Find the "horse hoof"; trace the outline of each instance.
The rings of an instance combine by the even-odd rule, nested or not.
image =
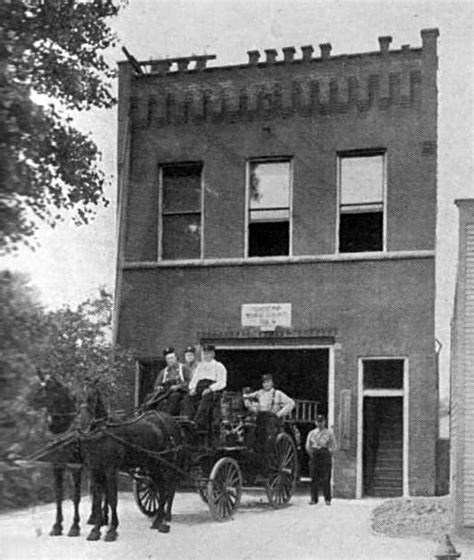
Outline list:
[[[104,539],[104,541],[109,542],[113,542],[117,540],[118,533],[115,531],[108,531],[105,536]]]
[[[92,530],[87,537],[86,541],[87,540],[90,541],[96,541],[100,539],[100,532],[96,530]]]
[[[170,526],[168,525],[169,524],[163,523],[159,525],[158,530],[159,532],[164,533],[169,533],[170,531]]]
[[[69,529],[68,536],[71,537],[76,537],[80,535],[80,528],[77,526],[71,526],[70,531]]]
[[[58,526],[53,526],[49,534],[51,536],[61,536],[62,534],[62,527]]]

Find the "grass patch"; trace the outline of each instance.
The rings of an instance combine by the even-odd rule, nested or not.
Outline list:
[[[452,528],[451,500],[449,496],[441,497],[422,497],[390,499],[375,508],[372,514],[372,529],[377,533],[395,537],[418,536],[439,539],[442,534],[451,532]]]

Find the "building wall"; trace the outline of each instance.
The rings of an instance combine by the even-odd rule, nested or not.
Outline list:
[[[119,338],[122,343],[133,348],[138,356],[147,357],[160,356],[162,348],[172,343],[181,349],[195,340],[198,333],[205,331],[221,331],[236,332],[240,329],[241,305],[247,303],[288,302],[292,304],[293,329],[301,332],[317,329],[337,329],[336,374],[334,412],[338,419],[339,394],[344,389],[350,389],[352,398],[351,448],[340,453],[335,467],[336,489],[341,496],[353,497],[355,492],[356,418],[358,357],[380,356],[409,357],[410,471],[410,493],[423,495],[433,493],[435,477],[434,460],[436,435],[433,429],[437,421],[437,380],[435,375],[433,334],[434,324],[432,294],[434,287],[434,263],[432,257],[378,261],[259,265],[251,266],[209,266],[178,268],[129,270],[125,273]]]
[[[454,501],[455,530],[462,535],[474,538],[474,434],[472,428],[474,424],[474,262],[474,200],[469,200],[456,201],[460,211],[459,246],[459,255],[455,305],[452,328],[451,385],[451,488]]]
[[[293,255],[312,255],[334,253],[337,215],[337,153],[344,150],[382,148],[387,150],[388,177],[387,194],[387,250],[433,249],[435,241],[436,189],[436,34],[424,35],[423,49],[408,49],[387,54],[380,53],[312,60],[307,62],[253,65],[225,68],[210,68],[197,75],[191,71],[149,76],[138,79],[129,78],[131,102],[132,142],[130,156],[131,166],[128,188],[124,254],[127,261],[156,261],[158,251],[158,165],[164,163],[186,161],[204,161],[204,258],[244,257],[245,176],[247,158],[291,155],[293,159]],[[246,106],[238,108],[241,95],[246,95]],[[183,105],[189,98],[192,102],[186,112]]]
[[[362,357],[406,357],[409,365],[409,491],[413,494],[434,494],[435,454],[438,397],[434,349],[434,258],[436,215],[436,44],[437,30],[422,31],[422,48],[388,51],[387,40],[380,39],[381,52],[330,57],[324,47],[320,58],[274,62],[271,52],[264,63],[133,76],[130,64],[120,65],[119,134],[120,235],[117,277],[116,332],[119,343],[132,347],[139,359],[156,357],[169,342],[181,347],[198,340],[203,331],[237,332],[241,327],[241,305],[245,303],[292,303],[292,331],[309,332],[327,328],[337,333],[333,344],[335,360],[334,416],[337,430],[341,390],[351,390],[350,446],[339,452],[335,468],[336,493],[353,498],[356,490],[358,360]],[[385,210],[387,226],[385,251],[374,254],[339,255],[336,247],[338,210],[337,156],[340,151],[386,149],[387,186]],[[292,158],[292,251],[289,257],[245,259],[246,165],[249,158],[288,156]],[[159,262],[159,165],[185,161],[203,161],[203,258],[185,262]]]

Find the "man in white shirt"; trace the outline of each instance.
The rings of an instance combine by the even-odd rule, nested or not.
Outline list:
[[[195,421],[198,430],[203,431],[207,431],[209,424],[212,408],[215,402],[216,398],[219,398],[221,391],[226,387],[227,377],[227,370],[223,364],[215,360],[215,346],[208,344],[204,344],[202,350],[202,360],[195,369],[194,374],[189,385],[189,393],[185,401],[185,412],[187,416]]]
[[[311,499],[309,503],[313,505],[318,503],[319,488],[321,487],[327,505],[331,505],[331,484],[332,458],[333,454],[337,449],[337,443],[333,431],[327,427],[325,415],[318,415],[316,421],[316,428],[310,431],[307,437],[305,448],[310,457],[311,491]]]
[[[259,390],[252,393],[243,394],[245,406],[254,412],[261,411],[265,411],[272,412],[280,418],[283,418],[288,415],[295,408],[295,401],[282,392],[282,391],[275,389],[272,374],[264,374],[262,377],[262,389]]]

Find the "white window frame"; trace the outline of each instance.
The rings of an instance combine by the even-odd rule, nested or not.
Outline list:
[[[403,397],[403,485],[402,485],[403,497],[409,497],[409,359],[405,356],[367,356],[358,358],[358,394],[357,427],[357,445],[356,468],[356,498],[359,499],[363,497],[363,488],[362,484],[363,478],[363,408],[364,397]],[[364,362],[373,361],[383,361],[386,360],[398,360],[403,361],[403,389],[364,389]]]
[[[245,180],[246,186],[245,207],[244,230],[245,239],[244,240],[244,258],[253,260],[264,259],[286,259],[293,256],[293,168],[294,164],[292,156],[275,156],[273,157],[260,157],[247,159],[246,164],[246,176]],[[274,256],[249,257],[249,248],[250,214],[250,171],[252,164],[258,164],[261,163],[289,163],[289,246],[288,255]]]
[[[387,149],[377,148],[375,149],[366,149],[350,151],[344,151],[338,152],[336,161],[337,169],[337,209],[335,245],[335,253],[344,255],[349,254],[353,255],[362,254],[378,254],[387,252]],[[342,160],[348,158],[358,158],[373,157],[376,156],[382,156],[382,212],[383,216],[382,237],[382,251],[377,251],[343,252],[339,250],[340,242],[341,203],[342,197]],[[365,204],[361,204],[353,209],[363,210]]]
[[[173,162],[159,164],[158,169],[158,228],[157,235],[158,239],[157,254],[157,261],[165,263],[177,263],[202,261],[204,257],[204,173],[204,163],[201,161],[179,161]],[[200,192],[201,204],[200,212],[201,216],[200,239],[200,256],[194,259],[163,259],[163,175],[163,169],[166,167],[185,165],[188,164],[201,164],[201,170]]]

